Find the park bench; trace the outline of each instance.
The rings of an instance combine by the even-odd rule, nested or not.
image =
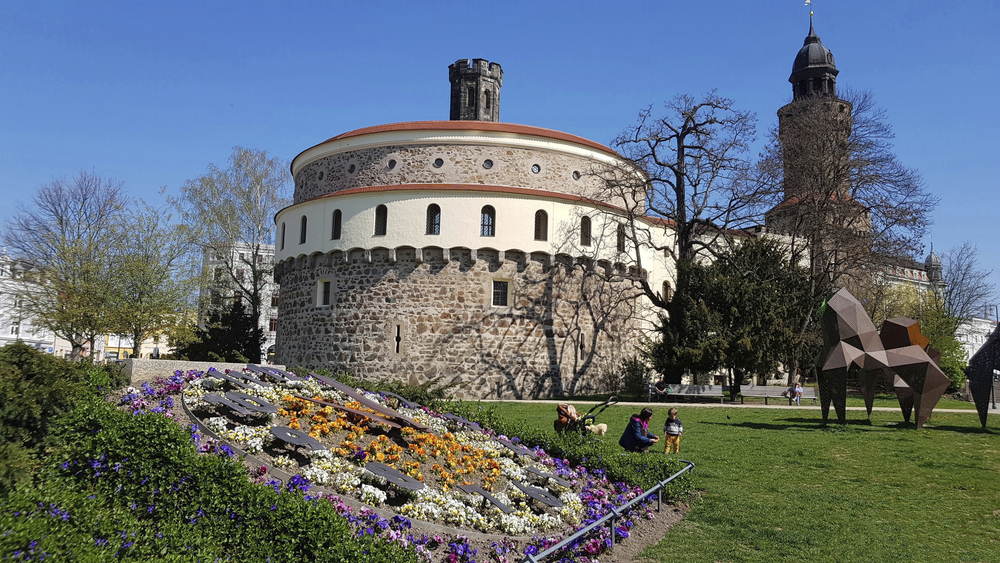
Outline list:
[[[729,387],[718,385],[680,385],[670,384],[670,392],[665,398],[681,397],[710,398],[719,398],[722,403],[725,395],[729,393]],[[656,395],[654,385],[648,386],[648,401],[651,402]]]
[[[791,396],[791,388],[787,386],[742,386],[740,392],[742,405],[745,397],[763,397],[765,401],[766,406],[769,398],[780,398],[788,400],[790,406],[795,398]],[[811,399],[815,402],[817,398],[815,387],[803,387],[803,390],[801,399]]]

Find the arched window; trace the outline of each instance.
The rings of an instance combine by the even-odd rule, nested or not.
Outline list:
[[[285,234],[286,232],[285,223],[281,223],[280,244],[280,248],[282,251],[285,247]]]
[[[670,301],[671,297],[671,287],[669,281],[664,281],[662,284],[662,292],[661,296],[664,301]]]
[[[431,204],[427,207],[426,216],[426,235],[440,235],[441,215],[441,208],[436,204]]]
[[[491,237],[495,236],[496,222],[496,214],[495,209],[491,206],[487,205],[482,208],[481,213],[481,236],[486,237]]]
[[[300,239],[299,244],[303,244],[306,242],[307,230],[307,216],[303,215],[300,221]]]
[[[332,229],[331,240],[338,240],[341,238],[342,222],[342,214],[341,210],[337,209],[333,212],[332,221]]]
[[[618,224],[617,229],[617,241],[616,246],[618,252],[625,252],[625,226],[622,224]]]
[[[591,219],[587,216],[582,216],[580,224],[580,246],[591,246]]]
[[[375,215],[375,223],[374,236],[382,236],[386,235],[387,229],[387,207],[384,205],[380,205],[376,208]]]
[[[535,215],[534,222],[534,239],[537,241],[547,241],[547,213],[543,210],[538,210]]]

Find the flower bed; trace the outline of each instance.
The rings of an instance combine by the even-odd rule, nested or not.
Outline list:
[[[193,415],[216,434],[264,463],[254,478],[281,491],[282,482],[269,478],[268,466],[296,475],[284,485],[316,502],[330,502],[364,535],[375,535],[411,548],[427,560],[443,555],[446,561],[468,561],[486,558],[493,561],[520,560],[527,552],[535,554],[639,495],[643,489],[609,481],[602,470],[591,470],[548,455],[542,448],[521,449],[516,438],[508,439],[423,408],[410,410],[391,397],[359,390],[354,397],[309,378],[301,381],[276,381],[270,385],[250,382],[237,389],[232,382],[189,371],[127,393],[122,402],[135,413],[156,412],[172,418],[177,402],[174,398],[183,387],[184,398]],[[570,546],[567,555],[581,561],[591,560],[611,546],[610,530],[600,528]],[[252,405],[278,407],[275,413],[253,412],[238,414],[229,407],[210,403],[228,390],[236,390],[253,399]],[[618,523],[617,539],[625,539],[636,521],[656,515],[644,502]],[[234,450],[192,430],[192,438],[202,452],[233,456]],[[274,429],[290,428],[319,442],[316,448],[299,446],[276,438]],[[407,476],[419,489],[412,491],[369,469],[374,461]],[[411,519],[457,528],[456,534],[411,533]],[[396,427],[369,405],[401,415],[391,421],[413,419],[415,425]],[[473,530],[494,536],[492,541],[468,539],[457,530]],[[357,508],[362,503],[397,515],[388,519],[369,508]]]

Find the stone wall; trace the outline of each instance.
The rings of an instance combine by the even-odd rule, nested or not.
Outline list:
[[[453,250],[448,260],[426,253],[419,262],[413,250],[399,250],[393,262],[386,251],[374,251],[369,263],[362,252],[351,252],[344,260],[329,254],[282,271],[275,359],[286,364],[345,371],[368,380],[397,379],[416,385],[438,377],[463,382],[455,396],[465,398],[520,398],[592,392],[600,388],[602,376],[617,367],[622,358],[634,354],[639,338],[635,292],[630,282],[599,269],[585,273],[584,266],[567,263],[548,264],[549,257],[508,253],[502,262],[497,254],[480,253],[474,262],[470,253]],[[492,303],[493,280],[510,280],[509,306],[495,308]],[[325,279],[331,282],[331,306],[317,306],[317,292]]]
[[[316,197],[352,188],[389,185],[422,184],[478,184],[504,186],[514,186],[601,198],[599,188],[602,184],[594,174],[600,171],[593,160],[563,153],[498,146],[450,144],[422,145],[386,146],[347,151],[319,159],[303,167],[295,176],[294,203],[300,203]],[[486,160],[493,161],[490,168],[483,167]],[[434,165],[439,158],[442,162],[439,168]],[[532,170],[536,164],[540,168],[537,173]]]
[[[243,370],[248,364],[243,363],[201,362],[177,360],[124,359],[120,362],[124,367],[124,373],[128,375],[133,386],[140,385],[144,382],[151,382],[158,378],[166,378],[174,374],[176,370],[186,371],[191,370],[206,371],[211,367],[223,372],[227,369]],[[273,365],[272,367],[279,369],[285,369],[284,365]]]

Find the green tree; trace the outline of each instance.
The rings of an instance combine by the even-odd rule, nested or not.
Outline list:
[[[148,338],[178,323],[180,314],[190,293],[190,281],[183,278],[178,266],[190,247],[187,229],[170,223],[170,215],[140,202],[127,216],[121,228],[126,229],[118,239],[122,242],[112,253],[113,266],[109,283],[109,316],[112,332],[130,337],[133,345],[132,356],[137,356],[143,342]]]
[[[967,365],[964,349],[956,337],[956,332],[963,319],[950,314],[944,301],[940,299],[931,291],[925,291],[911,285],[896,285],[887,290],[882,320],[897,317],[905,317],[915,320],[919,323],[921,333],[930,340],[929,346],[941,353],[941,368],[951,381],[951,388],[955,389],[961,387],[966,380],[965,369]]]
[[[764,378],[778,370],[779,366],[804,353],[812,344],[812,339],[804,337],[798,330],[797,319],[806,310],[813,309],[809,277],[803,268],[790,264],[786,251],[775,241],[762,238],[747,238],[723,253],[710,265],[690,264],[676,295],[678,316],[671,322],[661,322],[660,329],[663,339],[654,349],[654,361],[658,370],[674,374],[675,381],[683,371],[702,373],[723,369],[729,372],[732,397],[737,396],[741,385],[750,377]]]
[[[719,341],[723,344],[719,362],[731,375],[731,392],[734,399],[739,392],[740,385],[750,376],[763,380],[768,375],[776,373],[781,365],[803,353],[809,346],[810,340],[798,330],[797,319],[815,308],[811,291],[811,280],[806,269],[789,263],[788,251],[773,239],[751,238],[745,240],[710,266],[710,285],[708,293],[708,307],[716,312]]]
[[[193,337],[186,342],[179,342],[173,353],[176,358],[201,361],[240,362],[260,363],[261,359],[261,347],[265,339],[264,332],[246,309],[241,300],[235,299],[228,310],[216,310],[211,313],[204,327],[195,328]]]
[[[671,300],[671,314],[659,317],[658,330],[661,338],[651,346],[650,356],[654,369],[664,375],[670,383],[679,383],[685,373],[704,374],[714,370],[719,366],[719,354],[723,345],[719,337],[718,327],[721,322],[716,312],[708,307],[711,274],[707,266],[694,262],[678,262],[678,286]]]

